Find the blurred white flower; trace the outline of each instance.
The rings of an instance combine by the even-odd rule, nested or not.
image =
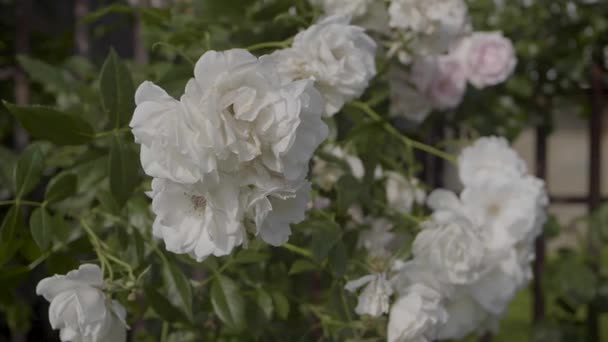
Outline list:
[[[349,18],[345,16],[330,16],[296,35],[291,48],[277,51],[268,58],[278,65],[279,71],[287,81],[306,79],[313,79],[316,87],[324,97],[326,103],[325,114],[331,116],[338,112],[346,102],[360,97],[367,87],[370,81],[376,74],[375,58],[376,44],[365,32],[364,28],[349,24]]]
[[[390,96],[390,112],[392,116],[402,116],[415,123],[419,123],[424,121],[432,111],[432,104],[411,82],[410,73],[401,67],[392,65],[388,75],[389,80]]]
[[[432,288],[419,284],[415,284],[404,291],[404,295],[393,304],[390,313],[388,325],[388,342],[431,342],[436,338],[438,327],[446,322],[448,318],[445,310],[442,304],[442,296]]]
[[[373,317],[378,317],[389,312],[389,303],[390,297],[393,293],[392,287],[386,277],[386,273],[376,273],[348,282],[344,288],[350,292],[354,292],[361,287],[366,286],[361,293],[360,293],[355,311],[359,315],[369,315]]]
[[[453,298],[445,300],[445,309],[447,312],[447,321],[438,327],[438,333],[435,339],[442,340],[460,340],[478,329],[488,317],[488,313],[481,307],[469,296],[465,293],[461,293]]]
[[[426,194],[422,188],[418,180],[414,178],[409,180],[399,173],[395,172],[385,172],[386,178],[385,190],[387,198],[387,204],[393,209],[399,212],[406,213],[411,213],[414,204],[423,204],[425,200]]]
[[[456,108],[462,101],[466,90],[467,81],[465,69],[461,61],[457,58],[451,55],[440,55],[420,58],[415,60],[412,67],[412,80],[417,88],[430,102],[434,109],[443,110]]]
[[[396,242],[397,235],[391,231],[393,227],[393,223],[383,218],[372,220],[370,229],[364,230],[359,233],[358,246],[365,248],[370,257],[388,259],[393,253],[391,246]]]
[[[408,45],[413,55],[424,56],[446,53],[452,45],[470,29],[470,20],[466,3],[462,0],[391,0],[388,11],[390,19],[389,26],[395,29],[403,31],[404,37],[409,40]]]
[[[309,0],[312,4],[320,7],[326,15],[339,15],[348,16],[352,18],[354,24],[370,29],[380,31],[386,31],[388,28],[388,15],[386,7],[382,2],[375,0]]]
[[[487,257],[480,229],[465,217],[455,214],[442,220],[435,219],[425,222],[422,230],[417,236],[413,244],[413,253],[415,260],[427,266],[438,278],[447,283],[463,285],[472,283],[479,279],[487,268]]]
[[[60,329],[60,335],[61,341],[99,342],[108,341],[126,341],[126,332],[127,326],[125,322],[126,311],[122,305],[115,301],[111,301],[104,296],[103,289],[104,285],[102,272],[97,265],[89,264],[83,264],[76,270],[71,271],[66,275],[57,275],[40,280],[36,288],[36,292],[50,302],[49,313],[49,320],[53,329]]]
[[[455,53],[461,57],[465,66],[467,77],[471,84],[480,89],[485,87],[497,85],[507,80],[514,71],[517,64],[517,60],[512,42],[507,38],[503,36],[501,32],[474,32],[473,34],[463,39],[457,48]]]
[[[238,182],[235,178],[218,185],[213,185],[198,183],[191,185],[185,185],[162,179],[153,179],[152,184],[152,210],[156,215],[153,227],[153,234],[157,237],[163,239],[167,250],[179,254],[189,254],[200,262],[210,255],[220,256],[227,255],[244,241],[244,229],[242,224],[243,208],[241,201]]]
[[[324,190],[329,191],[334,185],[345,173],[344,167],[335,162],[325,160],[319,157],[315,157],[312,172],[313,173],[315,182]],[[351,175],[360,181],[364,176],[365,171],[363,163],[360,158],[349,153],[339,146],[329,145],[325,145],[322,150],[325,153],[329,156],[345,163],[349,170]]]
[[[527,171],[526,165],[516,151],[511,148],[505,138],[492,136],[479,138],[470,146],[462,150],[458,158],[458,168],[460,179],[464,186],[471,186],[489,179],[510,179],[522,177]]]

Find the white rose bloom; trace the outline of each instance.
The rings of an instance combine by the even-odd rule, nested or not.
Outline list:
[[[464,186],[470,186],[488,179],[506,178],[508,179],[521,177],[527,172],[527,168],[523,159],[509,145],[506,139],[499,137],[490,136],[492,137],[483,137],[475,141],[474,144],[462,150],[458,158],[458,167],[460,179]]]
[[[98,265],[85,264],[80,266],[78,270],[71,271],[66,275],[57,275],[43,279],[37,285],[36,292],[50,302],[49,315],[50,323],[53,329],[60,329],[60,335],[61,341],[83,342],[126,341],[126,332],[127,326],[125,322],[126,311],[117,301],[111,301],[106,298],[102,290],[104,286],[102,273]]]
[[[135,95],[136,108],[130,125],[136,142],[142,145],[140,155],[143,168],[146,174],[153,177],[163,178],[182,183],[193,183],[201,179],[205,173],[210,172],[216,168],[214,160],[200,160],[196,145],[197,133],[187,124],[184,106],[178,101],[169,96],[164,90],[150,82],[146,81],[139,86]]]
[[[315,180],[323,190],[329,191],[334,185],[344,174],[344,168],[330,161],[324,160],[318,157],[315,157],[312,172]],[[324,153],[341,161],[344,161],[348,167],[351,175],[360,181],[364,176],[365,171],[363,163],[360,158],[350,154],[339,146],[327,145],[322,148]]]
[[[446,322],[448,318],[445,310],[442,304],[442,298],[440,294],[433,289],[424,285],[416,284],[406,290],[404,295],[393,304],[390,313],[388,325],[388,342],[430,342],[436,339],[437,333],[437,328]]]
[[[205,159],[217,160],[219,170],[230,172],[238,170],[241,163],[259,160],[270,170],[282,174],[289,180],[297,180],[307,173],[307,167],[314,151],[327,136],[328,129],[321,119],[322,99],[309,80],[296,81],[281,85],[275,66],[266,59],[259,59],[245,50],[234,49],[223,52],[210,51],[205,53],[196,64],[194,72],[195,78],[188,82],[182,101],[186,106],[189,124],[199,133],[196,145],[201,147],[200,154],[205,155]]]
[[[241,203],[238,182],[234,179],[227,181],[220,185],[208,185],[201,183],[187,186],[162,179],[153,179],[152,184],[152,209],[156,216],[153,226],[153,235],[164,240],[167,250],[179,254],[190,254],[200,262],[210,255],[220,256],[227,255],[237,246],[241,245],[245,237],[242,221],[244,205]]]
[[[451,45],[470,29],[470,21],[466,4],[463,0],[392,0],[388,10],[390,19],[389,26],[396,29],[405,31],[405,38],[413,38],[412,48],[416,55],[433,55],[447,52]]]
[[[291,232],[290,225],[300,223],[305,219],[305,215],[310,198],[311,191],[311,187],[309,182],[304,179],[299,182],[291,184],[280,184],[284,182],[276,181],[271,186],[267,185],[262,188],[258,188],[251,193],[248,201],[252,216],[257,228],[257,233],[263,241],[274,246],[280,246],[287,242]]]
[[[382,2],[375,0],[310,0],[311,4],[321,7],[323,11],[326,15],[340,15],[352,17],[354,23],[365,28],[372,29],[379,31],[386,31],[388,28],[388,14],[385,6]]]
[[[477,282],[471,285],[470,290],[471,295],[481,307],[494,315],[499,316],[505,312],[509,304],[515,296],[517,292],[528,284],[532,277],[530,266],[528,263],[521,264],[516,252],[513,249],[509,254],[503,258],[499,265],[489,272]]]
[[[414,204],[423,204],[425,200],[426,194],[424,190],[421,187],[418,180],[416,178],[409,180],[399,173],[393,172],[386,172],[387,179],[386,182],[385,187],[388,205],[396,211],[407,213],[411,212]]]
[[[354,292],[361,287],[365,286],[364,290],[360,293],[355,311],[359,315],[369,315],[373,317],[378,317],[389,312],[389,301],[393,291],[390,283],[387,279],[385,273],[378,273],[376,274],[368,275],[356,280],[351,281],[346,284],[345,289],[350,292]]]
[[[438,328],[437,340],[460,340],[478,329],[488,317],[488,313],[481,308],[473,299],[465,293],[461,293],[453,298],[445,301],[445,308],[447,312],[448,320]]]
[[[380,219],[374,219],[371,223],[371,228],[363,231],[359,234],[358,246],[365,248],[371,257],[387,259],[392,255],[393,245],[396,241],[397,235],[392,231],[393,225],[391,222],[382,218]]]
[[[456,50],[463,60],[469,82],[479,89],[499,84],[507,80],[512,74],[517,64],[517,60],[512,42],[507,38],[503,36],[501,32],[474,32],[471,36],[464,38]]]
[[[425,223],[423,229],[417,236],[413,244],[413,254],[416,260],[428,266],[432,271],[437,273],[437,277],[450,284],[469,284],[479,279],[486,270],[487,256],[480,229],[466,218],[458,215],[453,215],[444,221],[432,220]]]
[[[457,107],[461,103],[466,91],[466,73],[463,65],[459,58],[449,55],[436,56],[420,58],[414,61],[412,68],[412,78],[413,82],[417,88],[430,102],[435,109],[442,110],[452,109]]]
[[[330,16],[296,35],[291,48],[277,51],[269,57],[278,64],[279,71],[287,81],[312,78],[315,82],[315,86],[325,98],[326,106],[325,115],[331,116],[338,112],[346,102],[360,97],[367,87],[370,81],[376,74],[375,58],[376,44],[365,32],[363,28],[349,24],[349,18],[345,16]]]
[[[439,293],[445,297],[450,297],[455,290],[455,286],[444,281],[443,277],[438,274],[428,262],[428,260],[416,259],[412,259],[404,262],[397,259],[392,267],[395,274],[391,280],[393,287],[401,296],[405,295],[410,287],[415,284],[420,284],[430,288]]]
[[[507,250],[513,248],[522,241],[533,241],[540,233],[544,216],[544,212],[540,204],[545,198],[544,182],[530,176],[509,181],[493,180],[488,180],[472,186],[465,188],[461,194],[461,200],[467,214],[476,224],[484,226],[485,244],[488,248],[495,250]]]

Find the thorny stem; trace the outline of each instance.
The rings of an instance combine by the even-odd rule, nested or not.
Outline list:
[[[376,122],[382,123],[384,129],[389,133],[403,142],[406,147],[413,148],[429,153],[445,160],[453,164],[457,164],[455,157],[434,147],[412,139],[400,133],[397,129],[384,119],[374,110],[367,104],[359,101],[354,101],[349,103],[349,105],[360,110]]]

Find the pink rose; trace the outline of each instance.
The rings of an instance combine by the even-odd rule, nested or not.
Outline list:
[[[503,36],[501,32],[475,32],[469,37],[464,39],[456,50],[456,54],[462,59],[465,66],[468,79],[470,83],[479,89],[490,86],[493,86],[503,82],[512,74],[517,64],[517,60],[512,42],[507,38]]]
[[[425,95],[435,109],[444,110],[455,108],[461,103],[466,89],[466,72],[461,60],[452,55],[443,55],[441,56],[426,57],[415,62],[412,69],[412,79],[418,90]]]

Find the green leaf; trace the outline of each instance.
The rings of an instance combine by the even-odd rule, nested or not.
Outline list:
[[[287,298],[281,293],[277,291],[273,291],[275,292],[272,292],[272,297],[274,305],[275,310],[279,317],[284,320],[287,319],[289,312],[289,302]]]
[[[135,91],[130,71],[112,48],[101,69],[100,84],[103,108],[109,116],[112,127],[117,128],[123,127],[129,122],[135,107],[134,100],[134,95]]]
[[[18,207],[14,206],[9,209],[9,210],[5,216],[1,227],[0,228],[0,266],[3,265],[10,260],[20,247],[20,233],[24,228],[23,219],[20,211]]]
[[[85,121],[78,117],[58,110],[53,108],[42,106],[18,106],[5,102],[7,108],[31,135],[39,139],[46,140],[59,145],[76,145],[85,144],[89,142],[93,139],[95,134],[93,128]]]
[[[361,185],[355,177],[351,175],[343,175],[338,181],[336,185],[337,191],[337,204],[339,212],[346,212],[350,208],[352,204],[356,203],[360,199],[361,189]]]
[[[45,208],[36,208],[33,212],[30,218],[30,227],[31,233],[33,238],[36,243],[43,251],[47,249],[50,244],[52,237],[52,226],[55,221]]]
[[[250,249],[245,249],[238,252],[234,258],[233,262],[241,264],[247,264],[264,262],[269,259],[269,254],[254,250]]]
[[[167,298],[162,295],[155,289],[147,286],[144,290],[147,301],[159,317],[164,320],[170,322],[183,321],[187,321],[187,319],[182,312],[182,311],[175,307]]]
[[[73,195],[77,192],[77,176],[73,174],[69,173],[62,173],[52,179],[47,187],[45,196],[45,200],[50,203],[53,203],[61,201]]]
[[[272,298],[264,289],[260,288],[258,288],[256,292],[256,300],[258,305],[261,309],[267,319],[271,320],[274,310],[274,308]]]
[[[339,228],[336,223],[328,220],[319,221],[315,221],[312,239],[311,249],[314,257],[317,262],[323,261],[340,238]]]
[[[218,274],[211,287],[211,302],[215,312],[222,322],[223,322],[231,328],[239,331],[245,328],[245,318],[244,301],[242,296],[236,283],[229,278]]]
[[[18,159],[14,152],[4,147],[0,146],[0,159],[3,163],[0,163],[0,185],[12,191],[15,187],[13,176],[13,171]]]
[[[115,136],[112,141],[110,152],[110,168],[109,172],[110,178],[110,189],[118,205],[122,206],[125,204],[139,184],[139,157],[129,144]]]
[[[342,277],[346,271],[348,261],[348,257],[345,245],[342,241],[338,241],[334,247],[333,247],[328,256],[329,264],[332,270],[338,277]]]
[[[18,161],[14,170],[14,179],[16,198],[19,199],[31,192],[39,183],[44,169],[44,157],[38,146],[34,145],[31,145],[23,152]]]
[[[167,262],[163,262],[163,271],[162,273],[164,281],[166,285],[169,296],[168,297],[172,304],[181,309],[190,320],[192,319],[192,290],[188,279],[180,269],[175,264]]]
[[[18,55],[17,58],[20,64],[30,77],[33,80],[42,84],[46,91],[56,94],[60,92],[67,92],[73,90],[73,84],[72,86],[67,82],[62,70],[37,59],[32,58],[26,55]],[[74,80],[70,80],[72,83]]]
[[[317,269],[317,265],[309,260],[305,259],[299,259],[294,262],[291,267],[289,271],[289,275],[293,275],[306,272],[313,271]]]

